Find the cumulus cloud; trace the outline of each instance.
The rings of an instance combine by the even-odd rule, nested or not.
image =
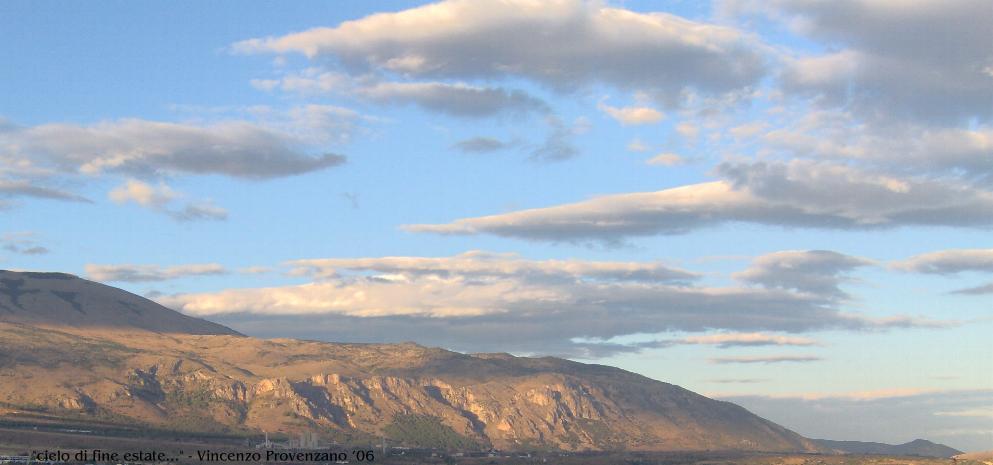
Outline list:
[[[850,256],[831,251],[814,250],[812,251],[780,251],[755,258],[748,269],[731,275],[736,279],[772,288],[790,289],[833,298],[848,298],[847,294],[839,288],[840,284],[848,280],[845,275],[858,267],[873,265],[873,261],[863,258]]]
[[[98,281],[141,282],[163,281],[195,276],[227,274],[227,270],[222,265],[213,263],[205,264],[191,264],[165,267],[156,265],[144,265],[124,264],[112,265],[90,264],[85,265],[85,270],[88,278]]]
[[[500,1],[450,0],[393,13],[382,13],[330,27],[316,28],[279,37],[256,38],[233,44],[233,51],[244,53],[300,53],[320,63],[334,62],[354,75],[373,71],[424,79],[491,79],[514,77],[530,79],[555,89],[572,89],[587,84],[604,83],[625,89],[640,90],[674,101],[687,89],[716,93],[732,92],[755,84],[765,73],[764,59],[749,36],[731,28],[691,21],[665,13],[644,14],[591,2],[576,0],[537,2],[529,0]]]
[[[882,391],[826,394],[820,393],[800,394],[793,396],[772,397],[761,395],[723,395],[718,398],[736,403],[767,419],[785,425],[807,437],[841,440],[857,440],[901,444],[922,437],[962,450],[986,450],[993,439],[993,417],[981,415],[949,415],[948,413],[981,413],[993,404],[993,389],[961,390],[931,390],[902,387]]]
[[[135,203],[147,209],[165,214],[179,221],[216,220],[227,220],[227,210],[213,205],[210,201],[190,202],[179,208],[170,207],[174,200],[181,198],[182,194],[177,193],[164,183],[155,186],[136,180],[128,180],[126,183],[109,192],[108,197],[116,203]]]
[[[207,316],[258,336],[288,336],[348,341],[416,341],[467,351],[503,351],[597,357],[677,344],[707,344],[725,347],[748,345],[808,345],[814,342],[806,338],[765,333],[771,331],[788,333],[830,328],[856,330],[919,326],[926,323],[907,318],[871,319],[845,313],[829,300],[779,289],[694,286],[695,274],[656,263],[565,260],[528,260],[515,255],[471,252],[451,257],[392,257],[300,260],[287,263],[293,275],[310,279],[304,284],[160,296],[159,302],[190,314]],[[673,331],[705,332],[720,329],[724,334],[633,344],[619,343],[611,339],[638,333],[652,334]]]
[[[65,124],[46,124],[0,132],[0,147],[12,157],[44,162],[62,172],[93,175],[108,172],[142,176],[181,174],[217,174],[250,179],[264,179],[305,173],[341,164],[344,160],[342,156],[328,153],[313,155],[304,150],[304,143],[292,135],[255,123],[243,121],[231,121],[205,125],[160,122],[137,119],[125,119],[89,125]],[[38,195],[60,198],[75,198],[47,191],[27,190]]]
[[[784,88],[790,92],[812,94],[825,99],[828,103],[846,105],[869,117],[906,117],[935,122],[960,122],[976,118],[988,121],[993,117],[993,59],[988,44],[993,43],[993,11],[986,0],[964,0],[952,2],[896,2],[865,0],[820,1],[786,0],[756,2],[747,1],[732,2],[741,11],[763,11],[786,21],[798,32],[826,44],[830,51],[820,55],[799,56],[788,60],[782,76]]]
[[[663,234],[681,234],[726,223],[743,222],[778,226],[835,229],[881,229],[909,226],[987,227],[993,224],[993,193],[951,181],[893,177],[869,173],[849,166],[794,160],[790,162],[722,163],[715,171],[723,180],[690,185],[653,192],[608,195],[570,204],[457,220],[447,224],[405,225],[407,231],[446,234],[491,234],[535,240],[619,242],[628,237]]]
[[[819,357],[813,356],[801,356],[784,355],[780,356],[752,356],[730,357],[722,357],[709,359],[711,363],[720,364],[764,364],[790,362],[804,363],[807,362],[813,362],[823,360]]]
[[[664,116],[661,112],[653,108],[636,106],[626,107],[612,107],[601,102],[598,106],[599,109],[617,121],[625,125],[639,125],[656,123],[662,120]]]

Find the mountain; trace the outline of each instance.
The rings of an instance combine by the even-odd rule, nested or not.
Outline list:
[[[201,334],[210,335],[239,335],[236,331],[221,325],[204,320],[187,316],[162,306],[152,301],[119,289],[79,278],[73,275],[62,273],[17,272],[0,270],[0,322],[102,328],[130,328],[166,333]]]
[[[293,435],[310,431],[342,443],[386,436],[392,443],[459,449],[489,448],[514,449],[557,448],[567,450],[703,450],[820,451],[820,446],[735,404],[713,400],[679,387],[615,368],[551,358],[525,358],[502,354],[464,354],[412,344],[347,344],[283,339],[263,340],[242,336],[223,326],[184,316],[126,292],[63,274],[3,272],[0,290],[0,421],[30,416],[190,432],[248,434],[263,431]]]
[[[850,454],[894,455],[948,458],[961,454],[963,452],[947,446],[922,439],[918,439],[904,444],[896,445],[875,442],[841,441],[814,439],[813,441],[824,448]]]

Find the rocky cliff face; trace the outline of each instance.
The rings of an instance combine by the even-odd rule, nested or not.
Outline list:
[[[339,344],[291,340],[262,340],[245,337],[221,325],[192,318],[126,292],[62,273],[0,273],[0,417],[28,410],[66,417],[95,419],[113,424],[148,426],[199,432],[312,432],[341,441],[383,437],[413,446],[522,448],[682,450],[723,449],[779,451],[816,451],[815,444],[734,404],[712,400],[675,386],[610,367],[583,364],[554,358],[519,358],[504,354],[467,355],[409,344]]]
[[[243,337],[61,330],[18,324],[0,324],[0,339],[11,342],[0,348],[0,403],[8,409],[29,408],[60,414],[107,419],[117,422],[203,432],[269,431],[295,434],[309,430],[340,441],[385,436],[396,443],[442,447],[555,448],[570,450],[634,449],[653,450],[718,449],[816,451],[816,445],[733,404],[712,400],[678,387],[616,369],[561,360],[460,354],[408,344],[396,345],[337,344],[284,340],[266,341]]]

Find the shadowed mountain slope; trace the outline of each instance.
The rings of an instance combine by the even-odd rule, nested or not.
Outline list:
[[[130,328],[165,333],[237,335],[236,331],[219,324],[188,316],[162,306],[152,301],[125,291],[64,273],[17,272],[0,270],[0,322],[77,327]]]

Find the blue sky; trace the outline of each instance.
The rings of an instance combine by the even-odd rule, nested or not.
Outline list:
[[[984,1],[922,2],[906,5],[893,1],[515,2],[236,2],[106,3],[4,2],[0,7],[0,84],[0,268],[68,271],[120,287],[254,335],[356,341],[414,341],[458,350],[550,354],[614,365],[711,395],[730,398],[803,434],[828,438],[904,442],[921,436],[967,450],[993,445],[993,341],[990,337],[993,288],[993,61],[989,58],[993,13]],[[901,428],[860,431],[819,417],[825,411],[866,424],[873,415],[906,415]]]

